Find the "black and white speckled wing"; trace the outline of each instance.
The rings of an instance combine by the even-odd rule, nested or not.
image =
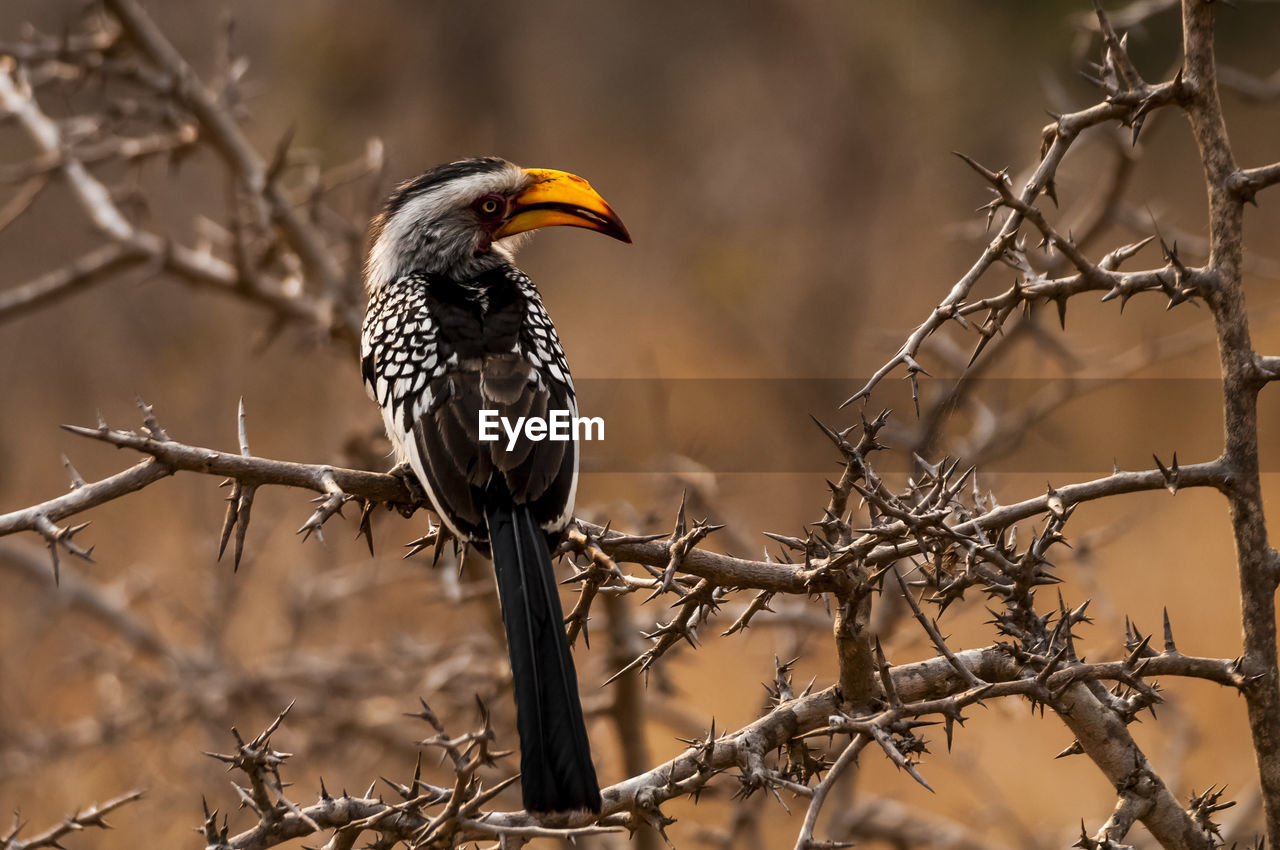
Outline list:
[[[433,408],[447,387],[450,367],[424,278],[417,274],[405,276],[375,292],[366,310],[361,342],[362,372],[366,391],[379,406],[397,461],[409,464],[439,515],[454,534],[465,540],[473,535],[462,530],[433,486],[414,434],[417,423]]]
[[[366,391],[382,409],[388,432],[394,438],[411,430],[414,406],[431,406],[431,382],[445,374],[446,366],[440,348],[438,329],[431,313],[425,288],[413,275],[377,291],[367,309],[362,330],[362,370]]]
[[[570,417],[578,417],[576,396],[567,360],[554,326],[533,283],[524,273],[513,267],[509,273],[525,300],[525,315],[520,336],[520,349],[524,358],[533,366],[540,392],[546,392],[549,408],[567,410]],[[540,465],[545,477],[535,482],[527,498],[535,507],[534,516],[544,530],[558,531],[564,528],[572,517],[576,494],[580,448],[575,441],[562,442],[546,442],[537,444],[547,456]]]
[[[541,378],[548,384],[558,385],[560,390],[566,394],[569,401],[576,403],[572,380],[566,358],[554,326],[542,302],[535,286],[527,275],[513,268],[512,276],[527,301],[524,329],[520,341],[523,354],[541,374]]]

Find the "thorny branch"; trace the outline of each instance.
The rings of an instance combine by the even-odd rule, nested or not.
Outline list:
[[[1189,90],[1186,111],[1200,154],[1209,197],[1210,269],[1216,284],[1208,299],[1218,340],[1225,423],[1225,442],[1222,458],[1233,469],[1232,485],[1227,491],[1241,592],[1245,667],[1253,680],[1245,696],[1263,798],[1267,838],[1273,846],[1280,842],[1280,697],[1280,676],[1277,672],[1277,648],[1275,594],[1279,578],[1276,554],[1268,540],[1259,471],[1257,396],[1264,382],[1258,375],[1243,287],[1244,203],[1253,199],[1255,181],[1235,164],[1219,99],[1214,51],[1214,23],[1218,11],[1215,5],[1183,0],[1184,63]],[[1271,167],[1267,178],[1256,182],[1259,187],[1274,184],[1277,170]]]
[[[60,268],[0,292],[0,321],[11,319],[138,268],[161,270],[173,279],[242,299],[270,310],[278,326],[290,321],[354,347],[360,323],[352,302],[358,289],[359,241],[343,223],[336,235],[324,216],[302,216],[297,196],[307,196],[312,208],[323,208],[324,183],[287,188],[284,183],[291,161],[285,146],[273,162],[263,161],[238,127],[231,105],[238,99],[235,78],[223,80],[216,91],[200,80],[137,3],[129,0],[108,3],[111,17],[95,17],[89,31],[71,47],[64,39],[36,39],[13,46],[0,44],[0,115],[15,119],[38,150],[36,158],[0,173],[0,177],[27,187],[0,216],[0,225],[14,220],[49,185],[45,175],[57,172],[106,243]],[[90,168],[99,164],[165,158],[177,165],[201,145],[211,145],[237,180],[228,225],[214,241],[192,247],[132,222],[115,193]],[[40,105],[38,87],[54,82],[73,83],[98,76],[138,90],[122,108],[135,116],[154,115],[153,126],[135,135],[113,135],[105,116],[84,115],[79,122],[53,119]],[[381,173],[381,148],[375,143],[358,165],[356,179]],[[239,214],[241,206],[255,211],[250,221]],[[319,285],[319,292],[307,288],[307,282]]]
[[[13,825],[8,831],[0,836],[0,850],[35,850],[39,848],[63,848],[63,842],[69,835],[89,829],[110,829],[105,816],[118,809],[143,797],[141,791],[134,791],[68,816],[59,824],[29,838],[19,837],[25,825],[19,815],[15,814]]]
[[[1119,249],[1096,266],[1074,250],[1073,243],[1049,229],[1035,204],[1043,194],[1056,197],[1055,178],[1058,167],[1081,132],[1114,119],[1132,128],[1135,141],[1149,111],[1175,103],[1184,95],[1181,77],[1155,86],[1143,82],[1125,55],[1109,46],[1099,82],[1107,92],[1106,102],[1059,117],[1043,131],[1040,165],[1018,193],[1007,185],[1007,172],[979,171],[996,188],[999,196],[986,207],[990,222],[1002,207],[1009,208],[997,233],[980,256],[926,320],[912,332],[895,357],[883,365],[845,404],[869,398],[876,385],[901,365],[913,379],[925,369],[915,360],[925,341],[951,320],[966,328],[965,313],[985,309],[990,315],[979,329],[980,339],[971,359],[975,359],[1019,303],[1038,299],[1058,301],[1060,311],[1065,312],[1065,299],[1075,293],[1100,288],[1125,300],[1137,290],[1160,287],[1168,273],[1162,270],[1121,275],[1113,269],[1135,252],[1132,248]],[[1079,273],[1067,278],[1040,281],[1030,269],[1019,233],[1029,214],[1042,233],[1043,246],[1067,250]],[[1026,274],[1025,283],[1040,288],[1024,293],[1021,285],[1014,287],[1008,300],[972,306],[967,302],[977,282],[1000,262]]]
[[[893,667],[887,673],[899,705],[866,717],[841,714],[837,688],[782,698],[757,721],[736,732],[720,735],[712,732],[674,759],[603,790],[604,809],[599,819],[582,812],[546,826],[523,812],[478,814],[472,802],[489,796],[473,779],[477,766],[490,763],[484,748],[494,735],[486,720],[481,730],[451,739],[428,707],[420,714],[437,732],[423,744],[444,748],[458,770],[459,780],[453,789],[425,785],[419,777],[420,762],[411,782],[402,785],[388,780],[402,802],[388,803],[371,795],[333,797],[322,787],[317,802],[294,811],[278,799],[276,770],[288,756],[268,748],[274,725],[248,745],[240,743],[241,756],[221,755],[249,775],[250,786],[264,788],[260,801],[249,791],[260,822],[253,828],[232,837],[212,812],[205,824],[209,847],[246,849],[273,846],[272,836],[283,834],[293,838],[333,829],[354,842],[363,831],[376,831],[387,841],[437,840],[414,846],[451,848],[457,842],[503,835],[562,835],[588,829],[594,823],[610,828],[669,823],[659,808],[668,799],[698,793],[720,776],[733,771],[744,793],[767,788],[811,797],[810,816],[814,819],[840,762],[812,792],[804,786],[799,764],[773,766],[774,753],[794,752],[793,740],[850,731],[879,730],[879,744],[896,752],[921,743],[911,731],[921,717],[939,714],[950,722],[961,720],[966,705],[1003,696],[1047,696],[1104,679],[1134,680],[1124,661],[1111,664],[1070,663],[1037,673],[1017,661],[1001,646],[959,652],[958,658],[968,671],[989,684],[970,690],[942,658]],[[1197,659],[1168,652],[1146,655],[1142,676],[1189,676],[1241,687],[1242,679],[1232,659]],[[858,744],[846,760],[846,766],[863,747]],[[822,847],[817,841],[798,846]],[[438,815],[427,810],[443,805]],[[1088,714],[1105,714],[1101,707]]]
[[[990,538],[1037,516],[1069,514],[1078,504],[1128,493],[1198,487],[1227,488],[1231,474],[1219,461],[1166,466],[1157,459],[1157,469],[1142,471],[1116,471],[1106,477],[1057,488],[1037,498],[981,510],[960,503],[954,464],[926,480],[931,497],[912,513],[902,513],[900,500],[867,492],[864,497],[884,511],[880,521],[843,545],[770,534],[794,553],[809,555],[804,562],[741,559],[697,547],[713,528],[702,523],[685,532],[679,519],[671,536],[629,535],[583,521],[570,535],[568,549],[597,559],[630,562],[649,568],[645,576],[624,577],[613,563],[605,574],[622,578],[628,590],[648,590],[655,594],[697,592],[695,609],[707,606],[709,587],[753,588],[770,593],[817,593],[838,590],[846,580],[842,569],[859,561],[875,568],[936,548],[916,533],[925,528],[952,544],[960,543],[975,559],[996,548]],[[123,472],[92,483],[81,482],[65,495],[0,516],[0,535],[54,528],[47,540],[71,534],[53,525],[182,471],[228,478],[245,489],[269,485],[313,490],[325,501],[298,533],[314,531],[338,511],[325,512],[325,504],[354,500],[405,509],[425,508],[397,475],[275,460],[175,442],[157,426],[149,406],[142,405],[151,423],[139,431],[112,429],[104,422],[95,427],[63,426],[72,433],[149,455],[149,459]],[[590,583],[604,580],[590,569],[576,577]],[[573,613],[569,619],[581,628],[584,613]],[[705,586],[677,577],[677,572],[706,582]]]
[[[621,670],[652,665],[676,639],[693,640],[691,628],[710,603],[730,589],[754,588],[767,592],[842,593],[853,575],[865,571],[869,587],[888,573],[883,566],[905,557],[924,555],[918,566],[932,601],[943,611],[971,585],[1004,602],[1010,612],[997,623],[1016,643],[992,650],[1017,663],[990,680],[962,661],[963,653],[950,652],[936,627],[927,629],[956,692],[915,704],[904,703],[896,677],[879,654],[880,679],[885,683],[857,702],[838,697],[860,714],[832,727],[828,711],[823,723],[797,731],[795,735],[821,728],[866,734],[910,774],[920,776],[903,747],[913,746],[912,717],[943,712],[949,725],[974,701],[1018,695],[1057,709],[1063,688],[1109,676],[1131,687],[1142,687],[1142,677],[1170,670],[1240,688],[1247,684],[1236,662],[1176,658],[1177,665],[1138,656],[1122,662],[1061,667],[1078,616],[1042,617],[1034,613],[1034,588],[1054,581],[1044,552],[1063,540],[1061,531],[1078,503],[1133,491],[1223,485],[1223,471],[1214,463],[1181,466],[1176,461],[1148,472],[1123,473],[1050,491],[1042,497],[1014,505],[985,508],[960,496],[970,475],[950,463],[925,470],[903,494],[893,494],[876,478],[876,491],[856,483],[870,473],[865,457],[882,422],[865,423],[859,450],[840,437],[850,467],[865,470],[842,478],[847,488],[859,490],[880,519],[859,535],[827,511],[829,539],[849,542],[832,546],[826,534],[805,539],[774,536],[790,550],[805,554],[804,564],[731,558],[698,548],[709,526],[687,526],[682,510],[674,532],[664,538],[634,537],[582,522],[569,538],[569,552],[586,556],[593,565],[580,575],[587,589],[680,595],[681,615],[654,634],[655,645]],[[411,508],[413,499],[399,476],[284,462],[181,444],[169,436],[145,405],[146,426],[141,432],[72,427],[74,433],[146,453],[160,469],[155,480],[180,470],[230,477],[244,489],[271,484],[312,489],[325,499],[379,501]],[[115,477],[84,484],[65,496],[0,518],[0,531],[39,530],[39,517],[50,523],[136,488],[136,483]],[[779,743],[751,757],[745,787],[802,788],[811,774],[803,762],[779,771],[765,767],[764,755]],[[1018,550],[1013,529],[1018,522],[1038,515],[1047,522],[1023,552]],[[929,566],[957,547],[963,554],[964,568]],[[640,576],[625,573],[622,562],[642,567]],[[875,708],[884,697],[891,701],[887,711]],[[241,419],[240,448],[248,448]],[[582,622],[586,613],[574,612],[570,622]],[[1112,746],[1105,764],[1119,760]],[[311,826],[299,817],[297,829]]]

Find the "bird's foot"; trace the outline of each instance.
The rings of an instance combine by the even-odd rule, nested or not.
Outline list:
[[[412,468],[407,462],[402,462],[387,473],[400,479],[411,496],[411,501],[407,504],[397,506],[403,514],[407,510],[410,515],[415,508],[429,506],[429,498],[427,492],[422,486]]]

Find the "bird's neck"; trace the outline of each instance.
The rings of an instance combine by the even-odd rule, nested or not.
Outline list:
[[[477,286],[495,272],[504,272],[513,267],[512,254],[508,247],[499,243],[489,245],[484,250],[466,251],[455,250],[441,251],[428,244],[415,246],[397,253],[379,241],[370,255],[366,270],[366,281],[371,292],[404,277],[414,276],[446,278],[461,286]]]

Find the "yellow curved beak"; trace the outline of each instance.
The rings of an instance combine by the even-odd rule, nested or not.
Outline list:
[[[586,180],[570,173],[548,169],[525,169],[531,179],[530,185],[513,198],[511,210],[507,219],[495,232],[495,237],[499,239],[543,227],[562,225],[579,227],[597,231],[626,243],[632,242],[629,233],[619,217]]]

